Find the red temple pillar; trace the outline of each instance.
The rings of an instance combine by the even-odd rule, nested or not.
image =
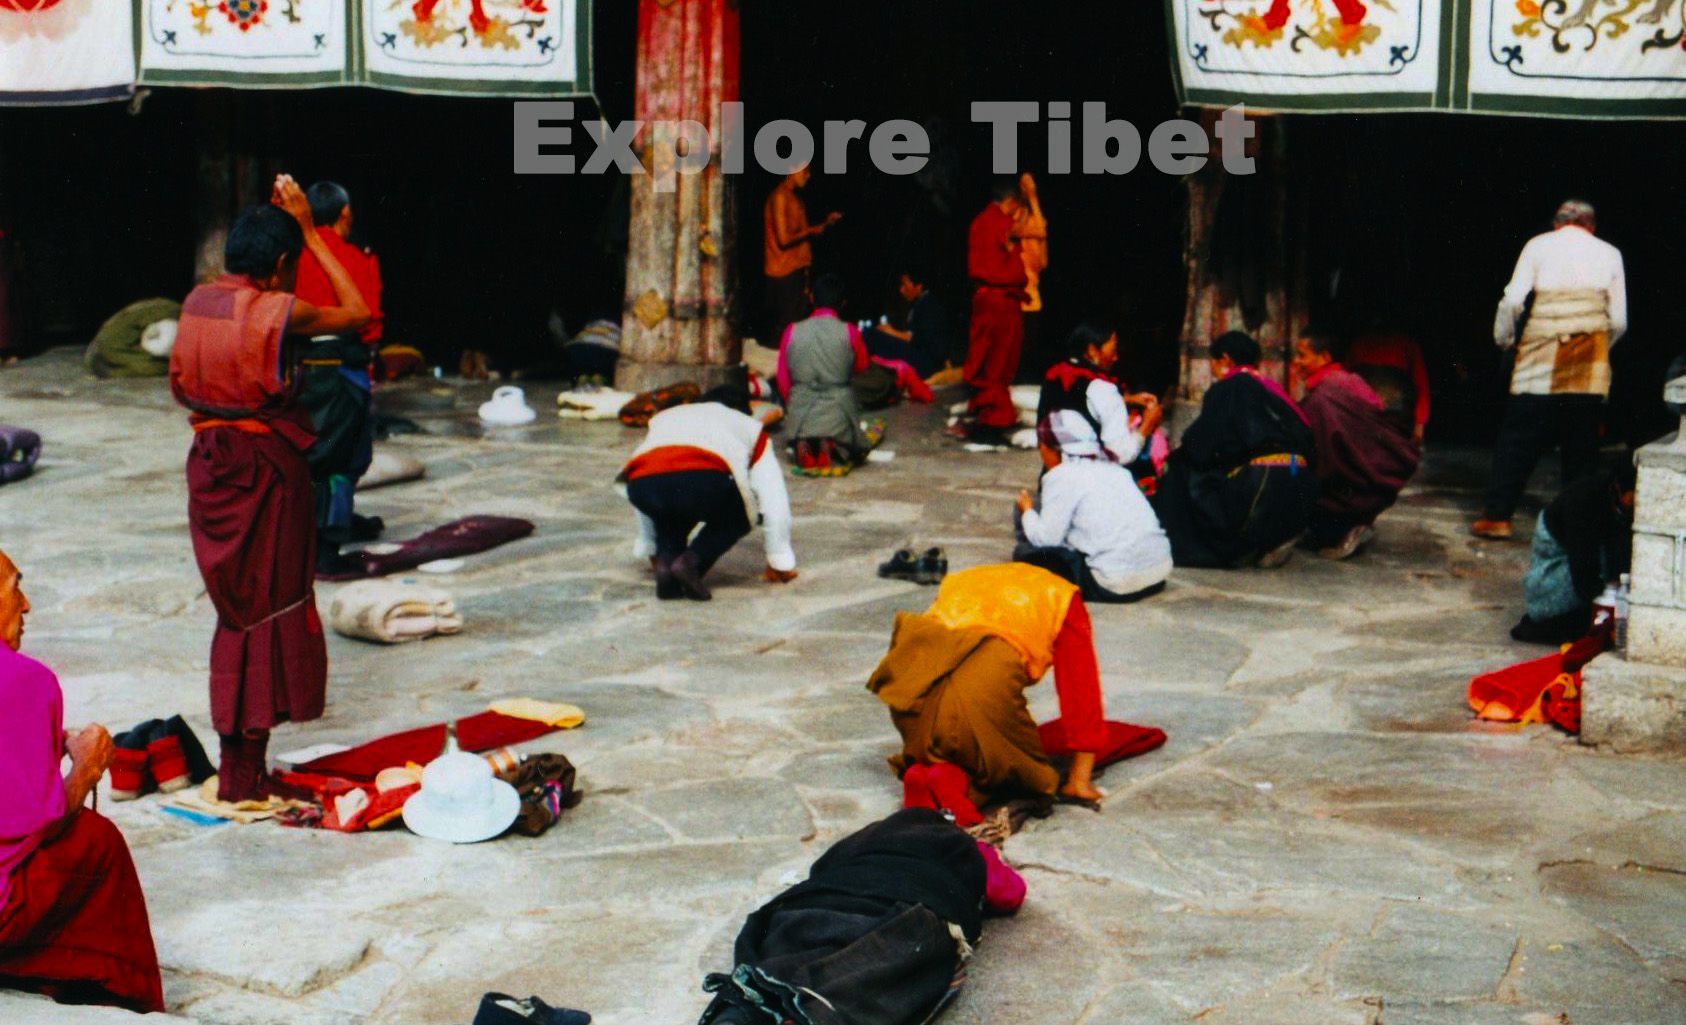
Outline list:
[[[741,343],[731,323],[731,273],[734,228],[728,183],[721,171],[723,105],[739,99],[739,0],[640,0],[638,43],[636,117],[647,124],[637,141],[640,158],[649,174],[633,176],[621,363],[617,375],[617,387],[636,392],[689,379],[704,387],[720,383],[741,359]],[[670,175],[675,140],[655,124],[694,121],[708,128],[712,142],[709,165],[700,173]],[[665,175],[671,183],[671,191],[659,187]]]

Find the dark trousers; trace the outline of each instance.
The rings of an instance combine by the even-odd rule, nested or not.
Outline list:
[[[717,470],[689,470],[644,476],[628,482],[628,497],[634,507],[653,521],[656,531],[657,558],[669,563],[688,549],[698,558],[699,572],[705,572],[751,530],[742,495],[731,473]],[[694,539],[690,535],[701,524]]]
[[[1072,548],[1063,546],[1043,547],[1020,541],[1014,550],[1013,561],[1033,565],[1053,573],[1080,587],[1084,601],[1092,603],[1133,603],[1160,593],[1166,585],[1162,582],[1129,594],[1120,594],[1104,588],[1096,581],[1082,553]]]
[[[1554,447],[1560,448],[1562,487],[1598,471],[1599,434],[1604,402],[1596,395],[1511,395],[1495,446],[1483,518],[1505,522],[1512,518],[1540,456]]]

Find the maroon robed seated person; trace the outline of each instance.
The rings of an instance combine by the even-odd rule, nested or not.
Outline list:
[[[1404,426],[1388,415],[1384,402],[1362,377],[1345,369],[1335,356],[1335,342],[1331,336],[1312,329],[1296,342],[1293,365],[1306,390],[1300,405],[1315,438],[1316,458],[1313,466],[1319,482],[1319,494],[1310,516],[1305,544],[1330,560],[1350,558],[1374,538],[1374,521],[1392,505],[1418,468],[1421,451]]]
[[[0,552],[0,986],[45,993],[62,1002],[110,1004],[141,1011],[163,1011],[162,987],[145,901],[125,840],[111,821],[82,806],[112,759],[112,740],[104,728],[91,724],[68,736],[62,726],[63,692],[49,668],[18,652],[29,605],[21,589],[20,571]],[[70,759],[69,775],[59,775],[65,755]]]
[[[298,403],[286,337],[357,332],[371,315],[351,277],[314,228],[307,198],[289,176],[277,178],[271,205],[248,209],[239,216],[226,241],[224,276],[195,289],[184,302],[170,368],[171,390],[179,403],[191,410],[194,439],[187,458],[188,516],[194,554],[218,618],[210,655],[210,707],[221,745],[218,796],[225,801],[263,800],[273,789],[265,760],[270,731],[276,724],[317,719],[324,709],[327,670],[325,644],[314,596],[315,520],[311,478],[304,454],[314,440],[309,416]],[[338,306],[319,307],[293,296],[300,255],[307,247],[332,285]]]

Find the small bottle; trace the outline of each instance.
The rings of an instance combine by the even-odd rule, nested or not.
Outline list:
[[[1617,586],[1614,610],[1615,622],[1614,644],[1617,650],[1626,651],[1630,609],[1630,598],[1631,578],[1629,573],[1620,574],[1619,582]]]
[[[1617,593],[1615,584],[1607,584],[1603,591],[1593,603],[1593,617],[1592,624],[1594,631],[1608,624],[1610,628],[1614,630],[1617,607]]]

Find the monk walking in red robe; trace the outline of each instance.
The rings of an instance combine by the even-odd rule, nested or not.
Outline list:
[[[319,718],[325,702],[326,652],[313,589],[315,538],[312,487],[305,453],[314,441],[310,418],[296,401],[292,355],[285,346],[286,337],[357,332],[371,316],[355,282],[316,230],[305,194],[288,175],[276,181],[272,205],[245,210],[231,230],[225,252],[225,275],[192,291],[184,303],[170,366],[171,391],[191,411],[195,437],[188,456],[189,525],[196,559],[218,617],[210,656],[211,717],[222,742],[218,797],[226,801],[263,800],[272,790],[265,756],[270,730],[278,723]],[[293,296],[300,254],[308,247],[332,285],[338,306],[318,307]]]
[[[969,233],[968,270],[973,292],[968,353],[962,376],[975,391],[968,410],[974,421],[966,435],[977,441],[1005,443],[1007,430],[1016,424],[1017,416],[1010,390],[1017,374],[1023,343],[1027,275],[1019,239],[1014,235],[1015,214],[1022,205],[1017,181],[1003,177],[993,186],[991,203],[973,220]]]
[[[144,897],[126,843],[113,823],[83,805],[112,760],[113,743],[105,728],[92,724],[68,735],[62,728],[63,695],[56,677],[45,665],[19,653],[28,606],[17,567],[0,551],[0,986],[44,993],[61,1002],[109,1004],[144,1012],[164,1010],[161,979]],[[60,765],[68,754],[70,773],[60,776]]]

